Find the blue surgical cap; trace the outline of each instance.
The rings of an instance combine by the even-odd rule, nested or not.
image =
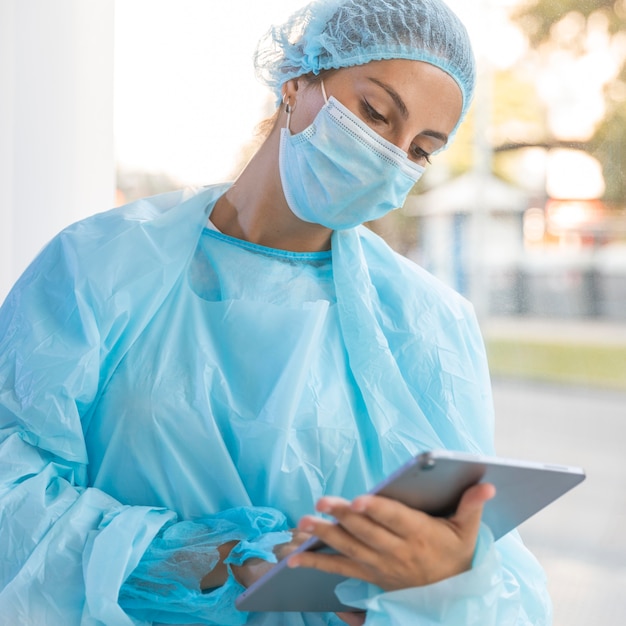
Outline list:
[[[468,33],[458,17],[440,0],[314,0],[294,14],[282,25],[272,27],[261,40],[256,51],[255,64],[258,77],[280,97],[282,85],[290,79],[307,74],[317,74],[324,69],[335,69],[364,64],[373,60],[396,59],[407,59],[427,62],[447,72],[459,85],[463,98],[462,119],[467,111],[473,94],[475,82],[475,64]]]

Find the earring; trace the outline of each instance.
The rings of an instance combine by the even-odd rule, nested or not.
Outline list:
[[[290,126],[291,116],[293,109],[289,101],[289,97],[285,94],[284,93],[282,101],[284,105],[285,109],[285,113],[287,114],[286,128],[290,131]]]

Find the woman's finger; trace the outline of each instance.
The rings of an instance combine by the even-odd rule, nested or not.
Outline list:
[[[349,626],[362,626],[365,622],[366,616],[366,612],[340,612],[335,614]]]
[[[483,509],[486,502],[495,496],[495,487],[489,483],[479,483],[467,489],[463,495],[455,513],[449,521],[457,527],[463,535],[472,535],[477,534],[482,516]]]
[[[397,548],[401,540],[395,532],[391,531],[363,513],[357,512],[352,508],[351,503],[333,498],[322,498],[318,503],[317,509],[333,516],[344,530],[377,553],[383,553],[390,552]]]
[[[291,568],[300,567],[317,569],[325,572],[339,575],[351,578],[357,578],[371,582],[366,568],[361,563],[341,554],[335,554],[318,551],[304,551],[295,554],[287,558],[287,566]]]
[[[305,516],[300,520],[299,529],[309,532],[317,537],[330,547],[353,560],[364,562],[371,562],[376,556],[376,552],[369,546],[365,544],[355,537],[339,523],[333,523],[323,519],[310,516]]]
[[[351,508],[354,512],[362,514],[394,535],[404,540],[416,534],[422,524],[428,524],[431,518],[427,514],[412,508],[397,501],[382,496],[364,495],[356,498],[352,503]]]
[[[290,529],[291,536],[291,540],[283,543],[277,544],[273,547],[273,552],[279,562],[282,560],[288,555],[299,547],[303,543],[308,540],[311,536],[310,534],[301,531],[297,529]]]

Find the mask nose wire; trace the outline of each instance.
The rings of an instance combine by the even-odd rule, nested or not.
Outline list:
[[[320,81],[321,89],[322,93],[326,104],[328,104],[328,100],[325,88],[324,81],[322,80]],[[406,156],[408,159],[408,151],[405,151],[402,149]],[[395,146],[398,147],[400,146]]]

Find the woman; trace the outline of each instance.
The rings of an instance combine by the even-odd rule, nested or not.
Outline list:
[[[318,0],[294,15],[283,27],[272,29],[257,56],[257,67],[281,103],[271,133],[235,183],[155,197],[79,222],[56,237],[21,278],[0,312],[0,515],[3,550],[0,614],[7,624],[343,624],[546,624],[550,613],[542,572],[514,533],[495,543],[480,521],[481,508],[493,491],[487,484],[467,490],[452,520],[435,519],[389,500],[362,495],[416,452],[443,447],[492,454],[492,412],[486,362],[475,320],[468,304],[359,225],[401,205],[431,156],[448,144],[470,103],[475,70],[465,28],[440,0]],[[336,590],[343,601],[363,610],[360,615],[306,614],[244,614],[234,608],[234,598],[279,558],[285,558],[308,532],[324,537],[340,554],[292,556],[289,565],[341,573],[351,578]],[[337,526],[309,514],[316,508],[340,521]]]

